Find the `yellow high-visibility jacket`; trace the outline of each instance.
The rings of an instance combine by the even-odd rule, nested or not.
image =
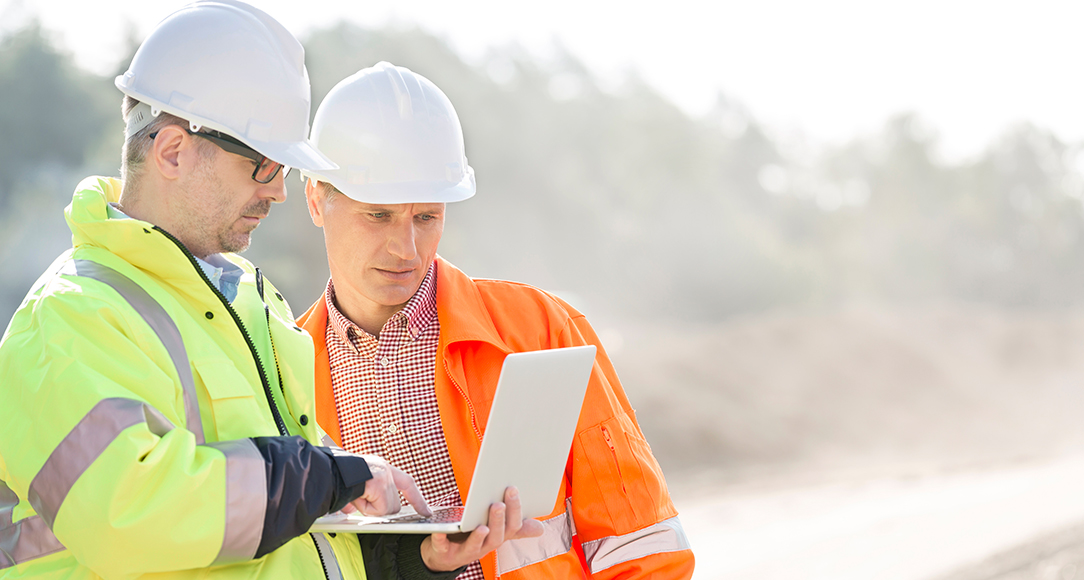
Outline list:
[[[270,481],[291,476],[272,469],[267,445],[290,446],[307,452],[287,469],[313,469],[338,463],[313,446],[320,441],[313,400],[313,343],[295,324],[286,302],[250,263],[234,255],[226,256],[245,270],[236,299],[230,304],[208,281],[188,251],[168,233],[138,219],[108,220],[106,203],[117,200],[122,185],[116,179],[90,178],[81,183],[65,213],[74,243],[33,286],[0,341],[0,578],[325,578],[325,567],[336,568],[345,580],[366,577],[357,537],[352,534],[306,534],[309,523],[329,509],[306,492],[299,508],[282,507],[282,519],[264,526],[273,501],[290,502]],[[282,521],[302,531],[266,544]],[[359,475],[338,466],[333,472],[357,485]]]

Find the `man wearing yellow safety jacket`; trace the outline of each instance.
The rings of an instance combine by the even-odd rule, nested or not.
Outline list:
[[[688,579],[695,561],[660,468],[641,432],[614,369],[586,318],[561,299],[528,285],[505,281],[472,279],[436,254],[444,227],[445,203],[465,200],[476,193],[474,174],[466,159],[460,122],[448,98],[429,80],[405,68],[381,62],[339,82],[324,99],[315,116],[311,139],[341,168],[332,170],[305,170],[307,203],[314,223],[323,228],[331,276],[325,294],[298,321],[316,340],[316,413],[322,427],[348,450],[382,455],[412,475],[428,497],[459,503],[469,489],[503,360],[508,353],[593,344],[598,352],[555,510],[543,520],[544,534],[504,544],[467,568],[460,579],[542,580],[552,578]],[[426,543],[445,542],[435,534]]]
[[[423,514],[428,508],[411,478],[380,459],[321,446],[313,398],[313,349],[311,339],[293,323],[289,306],[256,267],[237,256],[272,204],[285,200],[285,165],[320,171],[336,167],[308,141],[309,88],[302,47],[286,29],[260,10],[234,0],[215,0],[188,5],[166,19],[150,34],[116,84],[125,95],[124,179],[88,178],[80,184],[64,214],[73,234],[73,248],[61,255],[31,289],[0,342],[0,578],[295,578],[362,579],[368,565],[382,577],[443,578],[456,575],[455,567],[425,566],[418,537],[382,538],[371,562],[364,562],[358,535],[306,533],[316,517],[338,510],[383,514],[399,510],[398,488]]]

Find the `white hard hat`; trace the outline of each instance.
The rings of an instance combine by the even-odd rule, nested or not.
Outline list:
[[[303,170],[301,176],[331,184],[352,199],[368,203],[432,203],[461,201],[474,195],[476,190],[474,172],[467,162],[461,126],[457,115],[447,96],[428,79],[409,70],[386,62],[381,62],[341,81],[330,91],[319,106],[313,122],[312,141],[341,168],[333,170]]]
[[[206,0],[186,5],[159,23],[138,49],[127,72],[117,77],[114,83],[122,92],[150,106],[154,115],[165,111],[189,121],[194,130],[204,127],[222,132],[234,137],[272,160],[294,167],[321,170],[331,169],[336,166],[308,140],[308,122],[311,102],[309,78],[304,63],[304,48],[284,26],[262,11],[237,0]]]

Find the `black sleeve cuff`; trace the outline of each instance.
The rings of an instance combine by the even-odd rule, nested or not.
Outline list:
[[[261,540],[256,553],[257,558],[271,552],[290,540],[306,532],[317,518],[342,508],[345,504],[363,494],[365,483],[371,476],[366,462],[360,457],[350,455],[340,450],[342,457],[327,448],[313,446],[300,436],[286,437],[258,437],[253,439],[264,460],[267,485],[267,500]]]
[[[338,511],[348,503],[364,494],[366,482],[373,477],[366,461],[361,457],[347,452],[337,447],[317,447],[315,448],[327,455],[330,460],[335,474],[336,488],[336,496],[331,505],[329,512]]]

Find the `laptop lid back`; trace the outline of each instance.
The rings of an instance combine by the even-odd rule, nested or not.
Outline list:
[[[597,348],[590,345],[510,354],[504,361],[465,506],[461,530],[468,531],[487,522],[489,505],[503,500],[505,488],[513,484],[519,489],[524,518],[544,517],[554,510],[587,388]]]

